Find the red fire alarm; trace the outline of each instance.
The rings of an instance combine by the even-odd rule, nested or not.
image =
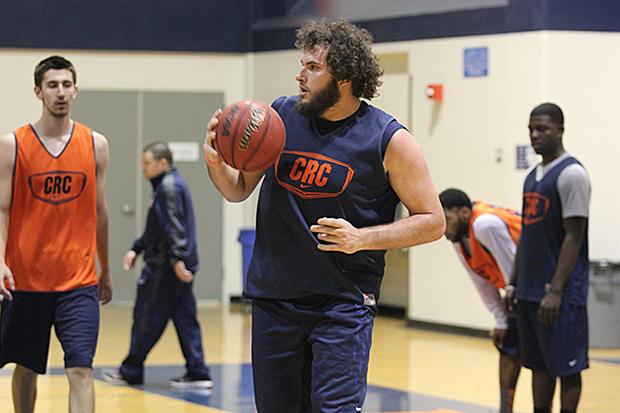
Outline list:
[[[438,101],[442,101],[443,95],[443,85],[441,84],[428,84],[425,90],[425,93],[428,98],[432,100]]]

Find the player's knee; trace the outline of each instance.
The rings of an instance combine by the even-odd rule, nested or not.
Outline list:
[[[22,365],[17,364],[14,370],[13,376],[18,378],[21,380],[35,380],[38,374],[29,368]]]
[[[81,383],[85,383],[89,382],[93,380],[93,372],[91,368],[87,367],[70,367],[65,370],[70,383],[74,384]]]
[[[562,377],[561,378],[561,383],[563,387],[575,387],[580,386],[581,382],[581,373],[579,372],[574,374]]]

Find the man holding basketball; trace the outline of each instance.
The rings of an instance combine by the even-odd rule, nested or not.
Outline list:
[[[373,321],[383,273],[385,249],[404,248],[439,239],[444,233],[444,215],[421,149],[409,132],[390,115],[362,101],[375,97],[382,72],[371,49],[372,37],[367,31],[342,20],[334,22],[310,22],[298,30],[296,45],[302,52],[300,73],[295,77],[300,87],[298,96],[278,98],[272,105],[284,121],[288,137],[277,166],[258,173],[242,172],[224,164],[213,147],[219,112],[209,121],[204,148],[209,175],[226,200],[237,202],[246,200],[263,176],[257,215],[257,236],[244,294],[253,299],[252,350],[256,405],[259,413],[282,412],[360,412],[364,402]],[[401,200],[411,215],[394,223],[395,209]]]
[[[3,297],[0,330],[0,367],[13,361],[16,365],[12,379],[13,408],[19,413],[33,412],[36,398],[37,374],[45,374],[52,324],[64,351],[65,370],[69,383],[69,412],[94,412],[95,404],[92,364],[98,337],[100,300],[104,305],[112,299],[112,286],[108,263],[108,217],[104,186],[108,160],[108,143],[104,136],[71,119],[70,108],[78,92],[75,67],[63,57],[53,55],[37,64],[34,75],[36,96],[42,103],[42,115],[37,122],[23,126],[11,134],[0,137],[0,292]],[[99,257],[100,275],[98,279],[95,256]]]

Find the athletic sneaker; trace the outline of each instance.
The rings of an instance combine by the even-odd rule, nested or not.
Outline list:
[[[204,378],[196,379],[198,378],[193,378],[185,374],[184,376],[172,379],[171,378],[170,384],[172,388],[181,389],[212,389],[214,382],[209,378]]]
[[[103,380],[109,384],[115,385],[126,386],[131,384],[119,373],[118,369],[107,369],[102,372]]]

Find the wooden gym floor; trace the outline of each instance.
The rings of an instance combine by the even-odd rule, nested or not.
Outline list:
[[[364,411],[371,413],[387,412],[482,413],[495,412],[498,399],[497,368],[497,354],[490,341],[486,339],[423,331],[406,327],[403,320],[378,316],[375,325],[369,379],[369,391]],[[171,325],[147,359],[146,385],[134,388],[111,386],[97,378],[96,383],[97,412],[132,413],[140,412],[157,413],[219,413],[224,412],[249,413],[254,412],[250,363],[250,316],[238,306],[206,306],[199,308],[207,361],[212,368],[215,384],[213,391],[178,391],[169,388],[168,379],[183,372],[183,361],[174,330]],[[583,372],[584,388],[579,411],[587,413],[608,413],[617,411],[620,404],[620,349],[591,349],[591,368]],[[95,361],[95,376],[100,379],[101,369],[117,366],[128,350],[131,319],[131,307],[104,307],[98,349]],[[39,378],[38,397],[35,411],[39,413],[66,412],[68,386],[63,371],[62,351],[54,337],[51,347],[48,374]],[[529,370],[523,370],[517,390],[515,408],[517,412],[532,412]],[[10,385],[11,367],[0,369],[0,412],[12,412]],[[555,409],[559,412],[559,404],[556,400]]]

